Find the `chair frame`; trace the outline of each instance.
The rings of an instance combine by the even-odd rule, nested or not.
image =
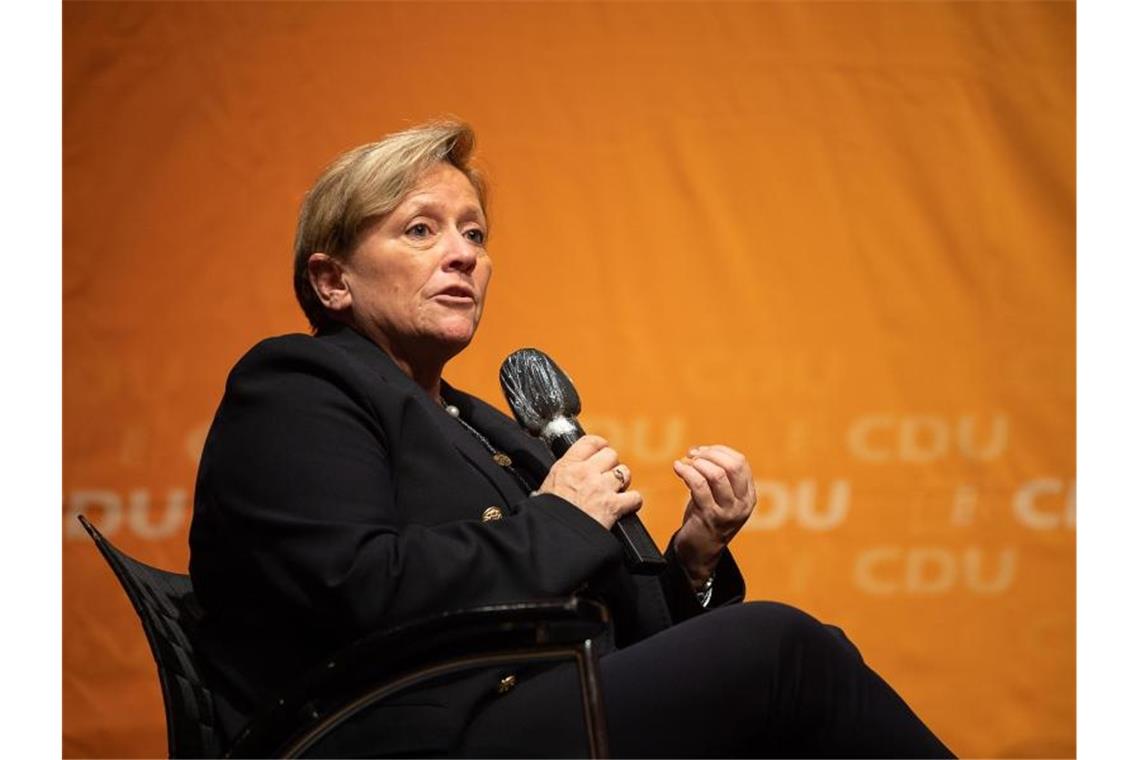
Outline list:
[[[364,638],[310,673],[288,696],[281,697],[268,711],[258,714],[238,737],[226,757],[299,756],[328,733],[360,711],[401,690],[436,677],[468,669],[564,659],[577,663],[591,757],[609,757],[607,733],[593,637],[604,631],[609,619],[604,607],[594,602],[572,598],[485,607],[435,615]],[[397,662],[391,656],[391,651],[402,652]]]
[[[222,757],[298,757],[356,713],[402,690],[437,677],[467,669],[567,659],[576,663],[591,757],[609,757],[606,721],[599,676],[596,640],[606,632],[610,622],[607,608],[594,601],[573,597],[448,611],[413,621],[366,636],[337,653],[302,677],[294,687],[254,715],[224,751],[221,746],[213,748]],[[177,602],[185,616],[195,615],[189,576],[151,567],[118,550],[81,514],[79,519],[115,575],[139,617],[157,667],[164,704],[170,757],[189,755],[179,743],[175,729],[179,707],[162,654],[157,625],[145,603],[140,579],[133,574],[128,562],[170,578],[188,590]],[[197,653],[190,652],[193,667],[202,672]],[[207,707],[213,713],[214,707],[207,688]]]
[[[185,586],[186,592],[178,602],[179,612],[184,615],[191,615],[192,611],[186,608],[186,597],[193,593],[189,576],[159,569],[141,562],[118,549],[106,539],[84,515],[79,515],[78,519],[92,539],[101,554],[113,572],[139,618],[149,647],[157,668],[166,721],[168,756],[172,758],[197,755],[206,750],[205,754],[221,754],[220,741],[217,746],[189,747],[179,737],[175,727],[179,707],[169,666],[162,656],[161,638],[158,622],[146,605],[142,583],[135,575],[128,563],[133,563],[151,572],[160,574],[175,582]],[[216,712],[212,697],[207,692],[205,696],[206,706],[216,723]],[[185,630],[185,624],[179,619],[178,624]],[[192,661],[192,665],[198,669],[198,664]]]

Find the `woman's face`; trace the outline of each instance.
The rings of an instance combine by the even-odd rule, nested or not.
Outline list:
[[[352,320],[356,327],[392,353],[411,361],[422,356],[451,358],[471,341],[479,322],[492,267],[483,243],[488,226],[475,188],[460,170],[444,162],[429,169],[393,211],[366,228],[355,250],[342,267],[351,298]]]

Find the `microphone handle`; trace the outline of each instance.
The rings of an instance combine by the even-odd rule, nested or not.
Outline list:
[[[622,544],[625,552],[626,564],[631,573],[642,575],[657,575],[664,570],[666,562],[651,536],[636,514],[627,514],[619,519],[615,524],[612,531]],[[584,435],[584,431],[575,418],[569,418],[575,429],[548,438],[547,441],[556,457],[560,458],[573,443]]]

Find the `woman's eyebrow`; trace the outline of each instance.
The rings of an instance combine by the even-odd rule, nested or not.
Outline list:
[[[401,217],[408,218],[426,212],[437,214],[442,214],[445,210],[445,206],[437,201],[426,199],[419,201],[409,198],[409,205],[400,211]],[[485,224],[484,211],[475,203],[462,208],[457,215],[460,219],[473,218]]]
[[[398,210],[405,216],[413,216],[426,211],[437,212],[439,209],[439,204],[428,199],[418,201],[413,198],[409,198],[407,202]]]

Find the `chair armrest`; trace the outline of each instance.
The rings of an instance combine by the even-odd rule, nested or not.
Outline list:
[[[610,621],[607,609],[598,602],[574,597],[478,607],[447,612],[411,621],[367,636],[346,647],[307,673],[296,686],[250,720],[226,753],[227,757],[270,757],[302,750],[310,743],[362,708],[417,682],[468,667],[571,656],[574,649],[604,633]]]

